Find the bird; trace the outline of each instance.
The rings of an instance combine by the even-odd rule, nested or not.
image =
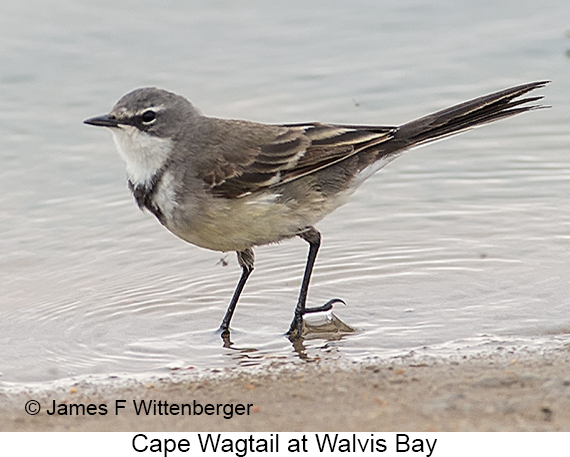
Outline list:
[[[254,248],[298,237],[309,243],[309,250],[298,299],[287,335],[294,340],[302,337],[304,314],[329,310],[341,299],[333,299],[321,306],[306,307],[309,284],[322,237],[314,225],[345,202],[362,182],[408,149],[525,112],[546,107],[535,102],[544,97],[524,94],[545,86],[550,81],[537,81],[512,87],[458,104],[398,126],[349,125],[315,122],[284,124],[270,124],[205,116],[183,96],[155,87],[138,88],[121,97],[109,113],[87,119],[83,123],[107,128],[111,131],[119,153],[126,164],[128,186],[138,206],[154,215],[162,225],[182,240],[205,249],[224,252],[235,251],[242,272],[220,327],[221,335],[227,337],[238,300],[254,267]]]

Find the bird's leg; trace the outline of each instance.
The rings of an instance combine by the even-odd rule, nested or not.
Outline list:
[[[229,334],[230,323],[240,296],[247,280],[254,268],[254,253],[252,249],[249,248],[243,251],[237,251],[238,264],[242,267],[242,273],[220,327],[222,335],[226,335]]]
[[[332,301],[321,307],[317,308],[306,308],[306,300],[311,276],[313,268],[320,245],[321,241],[321,235],[313,226],[298,235],[308,242],[310,247],[301,288],[297,304],[295,310],[295,314],[288,333],[291,337],[296,338],[301,337],[302,329],[303,315],[307,313],[328,310],[332,307]]]
[[[306,308],[306,300],[311,276],[314,265],[321,241],[321,234],[313,227],[311,227],[298,235],[309,243],[310,246],[302,284],[297,304],[295,310],[295,315],[287,334],[292,338],[299,338],[302,333],[303,314],[328,311],[332,309],[333,303],[339,302],[344,304],[344,301],[340,299],[332,299],[323,305],[319,307]]]

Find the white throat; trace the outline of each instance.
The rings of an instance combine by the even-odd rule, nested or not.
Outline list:
[[[118,151],[126,163],[127,175],[133,185],[145,185],[149,184],[152,178],[165,162],[171,151],[172,147],[172,141],[168,139],[156,137],[141,131],[133,126],[125,125],[118,128],[111,129]]]

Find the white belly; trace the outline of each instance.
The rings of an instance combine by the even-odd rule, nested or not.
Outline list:
[[[167,218],[166,227],[181,238],[195,245],[217,251],[239,251],[256,246],[274,243],[294,236],[316,223],[338,205],[332,207],[321,199],[310,199],[301,206],[297,200],[282,202],[277,195],[261,193],[237,199],[210,198],[207,205],[203,205],[201,210],[186,212],[181,205],[172,212],[172,217]]]

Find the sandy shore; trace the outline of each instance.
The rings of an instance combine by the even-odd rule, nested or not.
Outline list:
[[[477,356],[456,360],[397,358],[370,365],[342,368],[329,364],[286,365],[267,369],[257,373],[228,373],[201,379],[179,373],[149,382],[124,381],[108,384],[81,382],[49,391],[12,394],[0,393],[2,411],[1,431],[331,431],[570,431],[570,348],[563,347],[544,353],[514,353]],[[30,399],[39,400],[42,410],[36,415],[25,414],[24,407]],[[134,410],[141,400],[157,408],[148,415]],[[196,410],[191,414],[181,406],[188,405]],[[199,410],[198,403],[204,408],[201,415],[195,415]],[[214,414],[206,415],[207,404],[214,405],[208,410]]]

